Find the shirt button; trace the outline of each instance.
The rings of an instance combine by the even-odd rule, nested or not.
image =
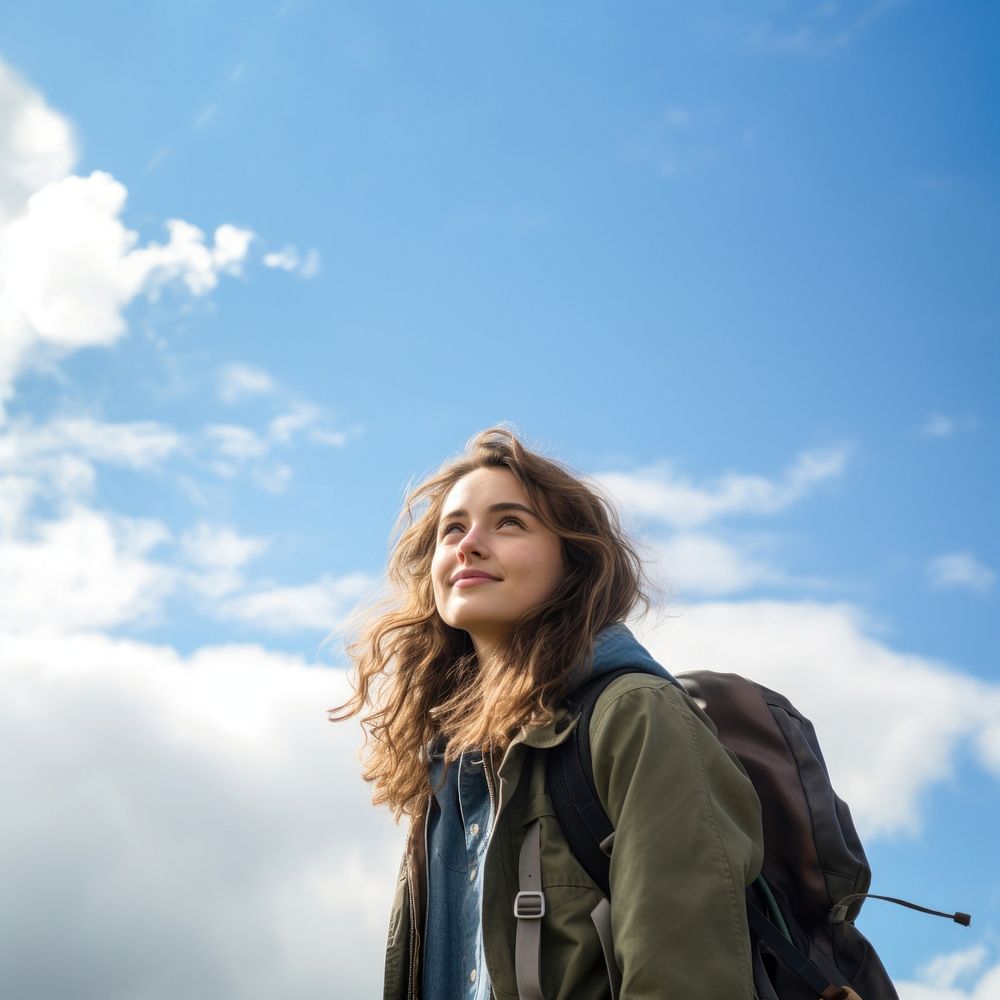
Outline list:
[[[469,978],[470,982],[475,983],[477,976],[477,971],[474,967],[469,974]]]
[[[469,878],[470,881],[475,881],[476,877],[478,873],[478,868],[475,866],[473,866],[470,871]]]
[[[472,837],[476,837],[479,832],[479,825],[476,823],[471,824],[469,829],[469,833]]]

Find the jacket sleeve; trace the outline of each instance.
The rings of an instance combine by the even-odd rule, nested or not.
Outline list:
[[[594,775],[598,793],[615,828],[610,867],[612,926],[616,956],[622,975],[621,1000],[752,1000],[754,996],[744,888],[759,874],[763,852],[760,806],[755,790],[738,760],[717,739],[712,721],[679,689],[664,680],[616,681],[601,695],[590,724]]]

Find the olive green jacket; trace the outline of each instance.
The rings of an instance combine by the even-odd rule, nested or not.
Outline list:
[[[616,959],[622,975],[621,1000],[753,1000],[754,994],[744,888],[759,874],[763,851],[759,800],[741,764],[716,738],[713,722],[681,689],[662,677],[635,673],[616,678],[598,698],[590,730],[596,788],[616,831],[610,856],[611,913]],[[589,914],[603,896],[573,855],[559,828],[545,785],[545,751],[569,737],[576,723],[559,732],[551,725],[523,730],[511,743],[491,782],[496,810],[485,860],[483,896],[484,950],[495,1000],[516,1000],[514,898],[518,891],[518,857],[527,824],[540,819],[542,887],[547,901],[541,929],[540,981],[546,1000],[609,1000],[611,994],[601,944]],[[421,941],[425,910],[425,815],[411,823],[390,919],[385,966],[385,1000],[419,1000]]]

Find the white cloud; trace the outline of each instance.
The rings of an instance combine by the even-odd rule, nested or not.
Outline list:
[[[27,537],[0,536],[0,629],[15,632],[69,632],[82,628],[107,628],[153,615],[172,586],[172,573],[145,558],[153,549],[169,539],[169,531],[158,521],[102,515],[82,507],[73,507],[62,518],[37,524]]]
[[[775,11],[776,17],[757,24],[749,33],[746,44],[756,50],[795,53],[805,55],[823,55],[852,45],[878,20],[897,8],[905,6],[910,0],[868,0],[859,4],[841,4],[826,2],[817,5],[789,6],[783,16],[780,9]]]
[[[930,985],[942,988],[951,987],[961,978],[977,971],[982,967],[987,957],[987,951],[984,945],[979,944],[970,948],[935,957],[919,971],[920,979]]]
[[[257,627],[277,632],[294,631],[306,629],[328,632],[342,625],[346,617],[361,597],[368,593],[374,583],[373,579],[365,574],[356,573],[337,578],[325,575],[313,583],[294,586],[283,586],[260,590],[225,600],[217,607],[220,617],[244,621]]]
[[[929,561],[926,567],[926,572],[932,587],[937,589],[962,588],[983,592],[991,589],[995,582],[996,576],[993,570],[978,561],[972,553],[966,550],[944,554]]]
[[[0,437],[0,452],[7,443],[22,462],[70,451],[79,457],[135,469],[147,469],[159,465],[182,446],[182,437],[173,430],[154,421],[106,422],[83,416],[57,418],[45,424],[37,425],[23,419],[8,426],[8,432]]]
[[[734,543],[712,535],[696,532],[679,532],[663,542],[646,542],[644,546],[644,561],[659,586],[666,585],[674,596],[684,598],[691,596],[714,596],[737,593],[760,585],[825,586],[825,581],[795,578],[770,562],[767,555],[773,544],[763,538],[747,538]]]
[[[236,403],[250,396],[267,395],[274,391],[274,381],[268,372],[262,368],[240,363],[231,363],[222,367],[218,374],[218,391],[222,400],[228,403]]]
[[[950,416],[939,413],[933,411],[927,418],[921,428],[921,433],[930,437],[947,437],[962,430],[970,430],[975,428],[979,422],[971,413],[960,416]]]
[[[263,553],[271,542],[268,538],[244,536],[229,526],[200,523],[187,530],[181,537],[181,549],[184,560],[192,568],[182,574],[192,593],[200,594],[210,599],[210,603],[199,610],[212,615],[215,601],[244,588],[246,584],[241,570],[249,562]]]
[[[43,98],[0,60],[0,178],[0,227],[10,218],[19,214],[26,206],[29,196],[49,183],[67,175],[73,167],[77,154],[71,128],[66,120],[47,106]]]
[[[88,416],[57,418],[42,425],[23,418],[9,422],[0,434],[0,538],[14,535],[24,526],[33,503],[41,497],[52,501],[56,508],[63,511],[92,496],[97,477],[95,462],[146,471],[157,466],[184,447],[182,438],[171,429],[152,421],[113,423],[96,420]]]
[[[675,474],[669,465],[661,464],[627,473],[611,472],[594,475],[592,479],[611,493],[622,512],[645,521],[660,522],[680,528],[694,528],[723,517],[746,514],[773,515],[793,505],[822,483],[840,477],[846,469],[851,449],[847,444],[835,447],[805,452],[800,454],[779,480],[769,480],[761,476],[730,472],[703,486],[694,485],[689,478]]]
[[[266,455],[270,449],[268,442],[251,429],[239,425],[227,424],[216,424],[205,427],[205,434],[215,445],[219,453],[229,458],[240,459],[256,458]]]
[[[264,462],[278,449],[287,447],[304,433],[311,442],[325,446],[343,447],[362,430],[357,424],[344,431],[333,431],[316,425],[323,415],[320,408],[308,403],[296,403],[288,410],[272,418],[263,434],[245,426],[234,424],[212,424],[202,432],[219,459],[211,466],[218,475],[229,478],[235,477],[245,463],[251,463],[250,472],[255,483],[261,488],[276,494],[285,491],[294,471],[288,464],[280,462]]]
[[[1000,962],[981,972],[988,956],[987,948],[980,944],[966,949],[934,958],[920,970],[916,981],[899,981],[894,984],[901,1000],[996,1000],[1000,995]]]
[[[319,272],[320,266],[320,254],[317,248],[311,248],[303,257],[294,246],[288,245],[279,250],[266,253],[263,258],[263,262],[266,267],[283,270],[289,272],[297,272],[302,278],[311,278]]]
[[[290,246],[286,246],[282,250],[269,252],[264,255],[263,262],[266,267],[284,270],[291,271],[298,267],[300,260],[299,254],[295,248]]]
[[[23,521],[37,491],[37,485],[33,478],[26,476],[0,475],[0,537],[12,534]]]
[[[353,436],[360,432],[360,428],[356,426],[345,432],[328,431],[317,429],[313,430],[310,435],[311,439],[316,443],[334,447],[342,447],[346,445]]]
[[[252,476],[255,483],[262,489],[275,494],[282,494],[286,489],[293,476],[293,469],[285,463],[279,463],[275,465],[259,467],[254,470]]]
[[[293,409],[277,416],[271,420],[268,430],[268,439],[273,442],[280,443],[287,443],[299,431],[315,423],[320,415],[319,409],[313,405],[301,404]]]
[[[934,660],[894,650],[872,636],[878,627],[859,609],[846,603],[759,601],[673,606],[634,627],[641,640],[672,673],[704,668],[742,674],[783,693],[814,723],[837,791],[848,802],[863,839],[902,833],[915,833],[921,828],[925,792],[952,774],[960,747],[972,743],[982,763],[1000,778],[1000,754],[992,756],[992,749],[1000,748],[1000,686],[976,680]]]
[[[119,218],[127,196],[126,187],[106,172],[95,171],[87,177],[70,176],[47,185],[30,197],[26,212],[8,224],[0,237],[0,264],[4,281],[2,313],[5,334],[11,336],[24,329],[43,342],[68,349],[113,343],[126,330],[121,310],[142,291],[156,291],[170,282],[182,282],[193,295],[203,295],[216,286],[219,272],[238,273],[253,234],[226,224],[216,229],[213,244],[207,245],[202,230],[177,218],[167,222],[168,243],[137,247],[138,235],[125,227]]]
[[[320,254],[317,248],[311,248],[307,253],[299,269],[299,274],[304,278],[310,278],[319,273],[320,267]]]
[[[180,996],[269,1000],[280,995],[314,1000],[331,995],[365,998],[379,993],[386,928],[403,838],[384,810],[372,809],[355,754],[361,734],[355,724],[330,725],[324,710],[349,694],[343,672],[318,667],[250,645],[204,648],[184,659],[171,648],[85,635],[42,638],[0,634],[0,780],[6,800],[0,815],[0,853],[5,905],[0,910],[5,987],[11,997],[72,996],[81,1000],[166,1000]]]
[[[229,526],[199,523],[184,533],[181,539],[182,548],[189,562],[207,569],[238,569],[261,554],[268,547],[269,539],[260,537],[243,536]]]
[[[85,177],[70,174],[76,155],[69,124],[5,66],[0,64],[0,207],[0,407],[11,397],[16,376],[39,352],[62,354],[87,346],[109,346],[125,333],[124,308],[140,294],[154,296],[167,284],[182,284],[192,295],[203,296],[216,286],[220,273],[239,274],[254,234],[226,223],[215,230],[211,244],[199,228],[177,218],[167,222],[168,242],[138,246],[138,234],[126,228],[121,219],[127,195],[125,186],[108,173],[98,170]]]

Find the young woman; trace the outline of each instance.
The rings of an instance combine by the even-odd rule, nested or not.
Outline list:
[[[347,646],[356,668],[355,696],[330,712],[335,721],[360,713],[368,735],[364,777],[374,783],[374,801],[411,820],[389,926],[384,979],[385,1000],[606,1000],[616,994],[624,1000],[751,1000],[754,996],[744,893],[763,860],[759,801],[742,767],[716,739],[713,724],[637,641],[623,622],[640,602],[648,609],[642,566],[607,498],[561,465],[528,449],[509,431],[498,426],[475,435],[464,453],[408,495],[388,567],[394,595],[362,619],[361,635]],[[626,665],[643,670],[616,678],[600,696],[590,726],[595,784],[615,832],[610,848],[610,962],[591,914],[604,897],[570,851],[556,820],[545,782],[545,752],[570,736],[560,701],[585,677]],[[526,884],[534,886],[536,909],[514,902]]]

